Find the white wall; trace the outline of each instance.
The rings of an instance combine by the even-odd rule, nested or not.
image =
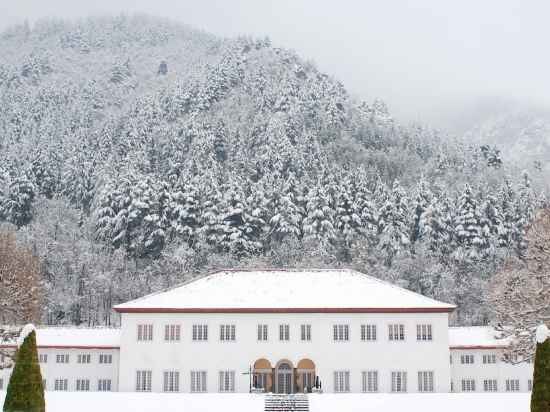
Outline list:
[[[480,349],[474,350],[458,349],[452,349],[451,354],[453,358],[451,368],[451,374],[454,385],[454,392],[461,392],[461,383],[462,379],[474,379],[476,382],[476,392],[484,392],[484,380],[489,379],[497,379],[497,384],[498,392],[502,392],[506,391],[506,379],[519,379],[520,383],[520,392],[528,392],[528,380],[532,380],[533,376],[533,364],[524,362],[516,364],[511,364],[500,360],[502,356],[502,351],[491,349]],[[490,355],[495,353],[497,360],[497,364],[483,364],[483,355]],[[474,355],[474,364],[461,364],[461,355]]]
[[[236,392],[245,392],[249,391],[249,377],[243,374],[258,358],[267,358],[274,366],[279,360],[288,359],[296,366],[299,360],[309,357],[316,365],[316,373],[321,377],[324,391],[333,392],[333,372],[337,370],[350,370],[350,392],[361,392],[361,372],[365,370],[377,370],[379,377],[379,392],[391,392],[391,370],[404,370],[408,372],[408,392],[417,392],[417,371],[433,371],[435,378],[435,392],[450,392],[449,344],[448,339],[448,314],[212,314],[200,314],[122,314],[121,351],[119,387],[121,391],[135,391],[135,370],[152,370],[152,391],[162,392],[162,371],[169,370],[180,370],[180,392],[190,392],[190,370],[208,370],[208,392],[218,392],[218,371],[223,370],[236,370]],[[405,323],[406,340],[402,342],[389,342],[387,328],[389,323]],[[182,341],[174,343],[164,341],[164,324],[180,324],[182,328]],[[137,342],[137,327],[138,323],[152,323],[154,327],[154,342]],[[360,324],[376,323],[379,337],[376,342],[360,341]],[[417,323],[431,323],[433,328],[433,342],[416,342],[416,327]],[[209,325],[209,342],[193,342],[191,332],[193,323]],[[333,342],[333,324],[350,324],[350,342]],[[219,325],[223,324],[236,324],[236,342],[219,342]],[[257,327],[258,323],[269,324],[269,338],[267,342],[257,342]],[[300,341],[300,324],[312,324],[312,339],[309,343]],[[290,324],[290,342],[279,341],[279,324]]]
[[[76,379],[90,379],[90,391],[97,391],[98,379],[111,379],[111,391],[118,391],[118,381],[119,349],[64,349],[38,348],[38,354],[47,354],[47,363],[40,363],[42,376],[46,381],[46,390],[54,390],[55,379],[68,379],[68,390],[72,391],[76,390]],[[0,371],[0,379],[3,379],[3,390],[6,390],[12,369],[5,369]],[[77,363],[77,354],[91,354],[91,364],[81,364]],[[110,354],[114,357],[112,364],[99,364],[99,354]],[[56,363],[56,354],[69,354],[69,364]]]

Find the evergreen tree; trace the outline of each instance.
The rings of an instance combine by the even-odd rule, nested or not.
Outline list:
[[[29,223],[32,218],[32,206],[35,196],[35,187],[25,174],[12,180],[8,188],[7,194],[5,194],[3,203],[0,207],[2,210],[6,220],[20,227]]]
[[[330,202],[329,197],[322,187],[316,186],[309,190],[306,196],[306,216],[303,221],[303,226],[304,238],[307,240],[316,240],[322,243],[333,241],[335,239],[334,218],[334,212],[329,206]]]
[[[548,337],[548,328],[545,326],[539,326],[537,333],[542,336],[537,337],[537,341],[534,366],[533,384],[531,397],[530,412],[550,412],[550,340]]]
[[[486,246],[485,237],[483,236],[481,224],[481,212],[476,199],[470,185],[466,184],[464,190],[458,199],[457,210],[454,226],[455,238],[458,248],[455,256],[460,258],[465,257],[478,260],[481,256],[481,250]]]
[[[44,388],[41,374],[36,343],[36,332],[28,325],[24,328],[22,333],[26,333],[30,331],[25,337],[17,351],[15,365],[8,385],[3,408],[3,412],[45,412]]]
[[[395,256],[408,250],[410,244],[408,220],[408,200],[405,192],[396,179],[388,198],[379,213],[379,224],[381,228],[381,233],[379,247],[385,254],[386,265],[390,266]]]

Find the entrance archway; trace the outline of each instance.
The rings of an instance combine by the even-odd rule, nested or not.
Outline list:
[[[298,362],[297,367],[297,385],[298,391],[303,392],[311,392],[313,387],[315,384],[315,380],[316,374],[315,369],[315,365],[313,361],[309,359],[303,359]]]
[[[275,370],[275,393],[285,393],[289,394],[294,392],[294,370],[293,366],[291,362],[287,360],[282,360],[277,363]]]
[[[261,358],[256,361],[253,366],[253,380],[252,384],[253,388],[262,390],[265,392],[272,392],[273,388],[273,378],[272,380],[273,371],[271,363],[265,358]]]

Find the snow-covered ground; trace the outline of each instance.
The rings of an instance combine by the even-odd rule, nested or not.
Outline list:
[[[235,394],[155,394],[115,392],[111,393],[91,392],[46,392],[46,399],[48,412],[168,412],[207,412],[221,410],[232,412],[263,412],[263,395]],[[437,412],[484,412],[488,411],[511,412],[529,412],[530,393],[511,394],[507,393],[477,393],[473,394],[334,394],[310,395],[310,411],[315,412]],[[4,392],[0,392],[0,400],[3,405]]]

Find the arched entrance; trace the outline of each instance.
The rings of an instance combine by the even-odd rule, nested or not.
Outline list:
[[[273,378],[272,380],[273,371],[271,363],[265,358],[261,358],[256,361],[253,366],[253,380],[252,385],[254,389],[261,390],[265,392],[273,392]]]
[[[294,381],[294,371],[293,366],[291,362],[287,360],[282,360],[277,363],[275,370],[275,393],[293,393]]]
[[[311,392],[312,388],[315,384],[315,380],[316,374],[315,369],[315,365],[313,361],[309,359],[303,359],[298,362],[297,367],[297,388],[299,392]]]

